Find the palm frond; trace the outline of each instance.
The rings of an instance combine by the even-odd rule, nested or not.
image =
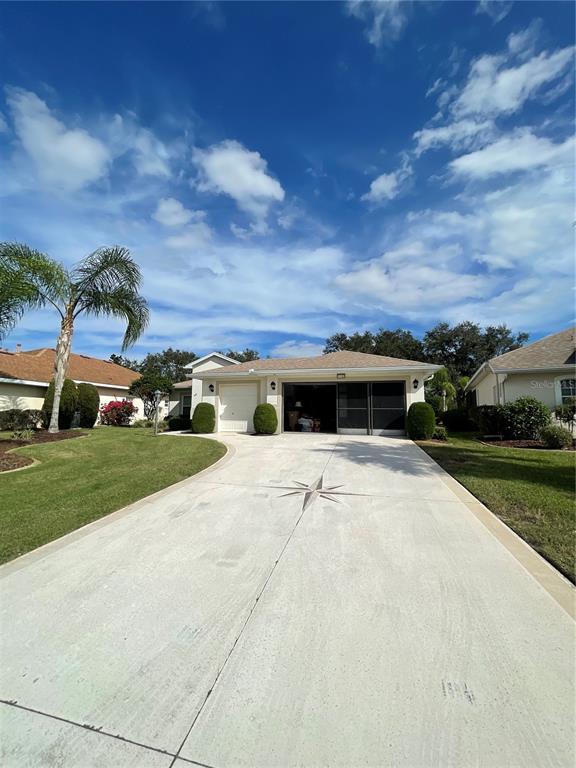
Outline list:
[[[67,300],[70,285],[68,275],[62,265],[42,253],[23,244],[6,242],[1,242],[0,247],[0,335],[7,333],[16,323],[26,310],[39,308],[50,302],[62,313],[61,307]]]
[[[122,286],[136,293],[139,289],[141,281],[141,273],[139,267],[132,258],[128,249],[120,246],[99,248],[84,259],[74,268],[71,277],[79,302],[86,291],[96,291],[103,294]]]
[[[135,291],[125,286],[119,286],[113,289],[103,290],[95,287],[85,288],[75,314],[85,313],[95,316],[107,315],[122,319],[127,323],[122,346],[123,351],[134,344],[143,333],[149,322],[149,310],[145,299]]]

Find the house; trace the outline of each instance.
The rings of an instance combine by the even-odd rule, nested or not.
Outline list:
[[[47,348],[24,351],[17,344],[16,351],[0,350],[0,410],[17,409],[41,409],[47,387],[53,378],[55,355],[55,350]],[[132,382],[139,378],[140,374],[110,361],[71,352],[67,375],[77,383],[86,382],[95,385],[99,393],[101,406],[110,401],[121,399],[130,399],[138,409],[137,417],[143,418],[143,404],[140,399],[129,396],[128,391]]]
[[[414,361],[357,352],[340,351],[314,357],[263,359],[242,363],[214,354],[190,364],[192,382],[177,383],[177,388],[188,392],[192,409],[199,402],[208,402],[214,405],[217,416],[216,430],[220,432],[250,432],[254,429],[252,419],[257,403],[272,403],[278,414],[279,431],[297,431],[299,416],[306,415],[313,421],[314,431],[350,434],[371,434],[380,435],[404,433],[406,411],[413,402],[424,401],[424,383],[440,366]]]
[[[493,358],[484,363],[472,376],[466,387],[470,405],[487,405],[504,404],[523,396],[532,396],[540,400],[551,409],[569,402],[576,394],[575,328],[571,327],[528,345]]]
[[[212,352],[201,357],[184,366],[191,372],[187,375],[192,379],[175,384],[170,397],[169,406],[170,416],[177,416],[190,417],[195,407],[202,399],[202,381],[195,377],[196,373],[239,364],[237,360],[218,352]]]

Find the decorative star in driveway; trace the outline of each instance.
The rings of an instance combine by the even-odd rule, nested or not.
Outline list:
[[[297,481],[293,481],[297,487],[291,486],[271,486],[269,487],[288,490],[288,493],[282,494],[279,498],[296,495],[304,495],[302,511],[304,511],[318,498],[326,499],[335,503],[341,503],[339,496],[366,496],[367,494],[348,492],[337,490],[343,487],[342,485],[332,486],[325,486],[323,475],[320,475],[318,479],[311,484],[307,484]]]

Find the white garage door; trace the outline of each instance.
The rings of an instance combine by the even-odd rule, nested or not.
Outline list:
[[[220,422],[219,427],[220,431],[235,432],[253,432],[253,416],[258,400],[258,384],[246,384],[220,385]]]

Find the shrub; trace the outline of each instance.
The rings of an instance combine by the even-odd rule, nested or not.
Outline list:
[[[37,429],[39,423],[42,422],[42,411],[30,409],[27,410],[12,409],[4,411],[0,411],[0,431],[30,430]]]
[[[81,383],[77,385],[78,398],[79,426],[83,428],[93,428],[97,420],[100,404],[100,397],[97,389],[93,384],[87,383]]]
[[[195,408],[192,420],[192,431],[197,434],[206,434],[214,432],[216,419],[214,406],[210,403],[199,403]]]
[[[547,448],[554,449],[561,449],[571,447],[572,443],[572,435],[570,431],[560,426],[548,425],[541,429],[540,433],[540,437],[545,444]]]
[[[130,425],[134,428],[150,428],[154,426],[153,420],[149,419],[137,419]]]
[[[484,405],[473,408],[470,413],[470,417],[475,424],[477,429],[483,434],[490,435],[499,435],[503,433],[504,429],[502,406],[498,405]]]
[[[451,432],[459,432],[474,431],[476,426],[472,420],[471,420],[467,409],[463,408],[453,408],[455,409],[450,409],[441,414],[441,420],[443,425]]]
[[[541,401],[533,397],[525,396],[506,404],[501,408],[503,431],[506,436],[515,439],[538,439],[542,429],[550,424],[550,411]]]
[[[16,430],[12,432],[11,439],[16,440],[28,441],[32,439],[34,433],[32,429],[19,429],[21,430]]]
[[[576,404],[565,404],[555,408],[554,411],[555,418],[563,424],[565,424],[569,430],[573,433],[575,424],[576,414]]]
[[[189,417],[179,416],[174,416],[167,419],[168,430],[172,431],[189,430],[191,429],[191,421]]]
[[[123,400],[121,401],[111,401],[103,406],[100,410],[100,420],[103,425],[118,426],[129,426],[132,417],[138,410],[130,400]]]
[[[63,385],[60,401],[59,410],[58,425],[59,429],[70,429],[78,404],[78,395],[76,383],[70,379],[65,379]],[[45,427],[49,427],[54,397],[54,380],[49,385],[45,395],[44,402],[42,407],[43,417],[43,423]]]
[[[448,434],[446,428],[440,425],[436,425],[433,435],[432,434],[433,439],[438,440],[446,441],[448,438]]]
[[[278,425],[278,420],[276,410],[272,404],[268,403],[262,403],[257,406],[254,413],[253,422],[256,434],[273,434],[276,432]]]
[[[435,417],[433,408],[429,403],[423,402],[416,402],[411,405],[408,411],[406,424],[408,436],[412,439],[430,439],[434,433],[435,429]]]

